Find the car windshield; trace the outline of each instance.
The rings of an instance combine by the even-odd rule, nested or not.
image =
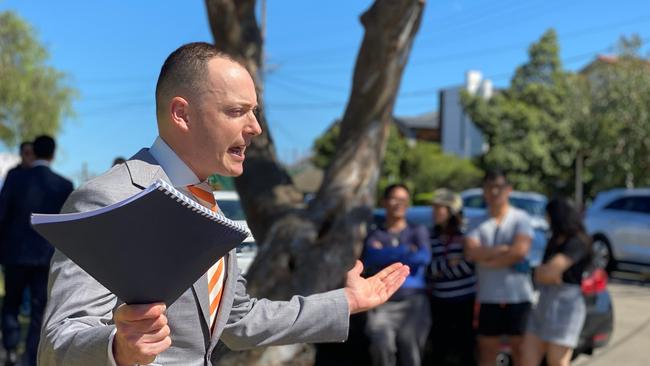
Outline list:
[[[516,198],[510,197],[510,203],[514,206],[523,210],[527,212],[529,215],[539,217],[544,217],[545,213],[546,201],[542,200],[538,200],[523,198]]]
[[[529,215],[537,217],[545,217],[545,212],[546,200],[517,197],[510,197],[510,204],[513,206],[526,211]],[[485,209],[486,205],[482,195],[481,194],[468,196],[463,199],[465,208],[470,208]]]

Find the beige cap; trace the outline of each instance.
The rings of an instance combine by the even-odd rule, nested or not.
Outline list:
[[[450,190],[445,188],[434,190],[432,204],[449,207],[451,214],[457,214],[461,211],[463,207],[463,203],[461,197],[456,193]]]

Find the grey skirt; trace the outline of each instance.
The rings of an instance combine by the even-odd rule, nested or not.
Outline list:
[[[547,342],[571,348],[576,348],[586,315],[586,308],[580,285],[564,284],[561,285],[540,285],[539,290],[539,299],[530,316],[528,324],[528,331],[535,334],[543,340]]]

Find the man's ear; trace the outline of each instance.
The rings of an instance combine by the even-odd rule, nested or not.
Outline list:
[[[179,97],[175,97],[171,99],[169,104],[170,110],[170,114],[172,125],[184,131],[188,131],[190,127],[189,110],[189,104],[185,98]]]

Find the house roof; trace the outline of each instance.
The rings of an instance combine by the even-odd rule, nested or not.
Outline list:
[[[403,127],[411,129],[435,129],[439,128],[439,120],[437,110],[417,116],[401,117],[394,117],[394,122],[401,128]]]
[[[598,55],[595,59],[583,67],[580,71],[581,74],[587,74],[593,70],[593,69],[599,65],[605,64],[609,65],[613,65],[617,63],[619,59],[619,57],[615,55]],[[645,62],[650,66],[650,60]]]

